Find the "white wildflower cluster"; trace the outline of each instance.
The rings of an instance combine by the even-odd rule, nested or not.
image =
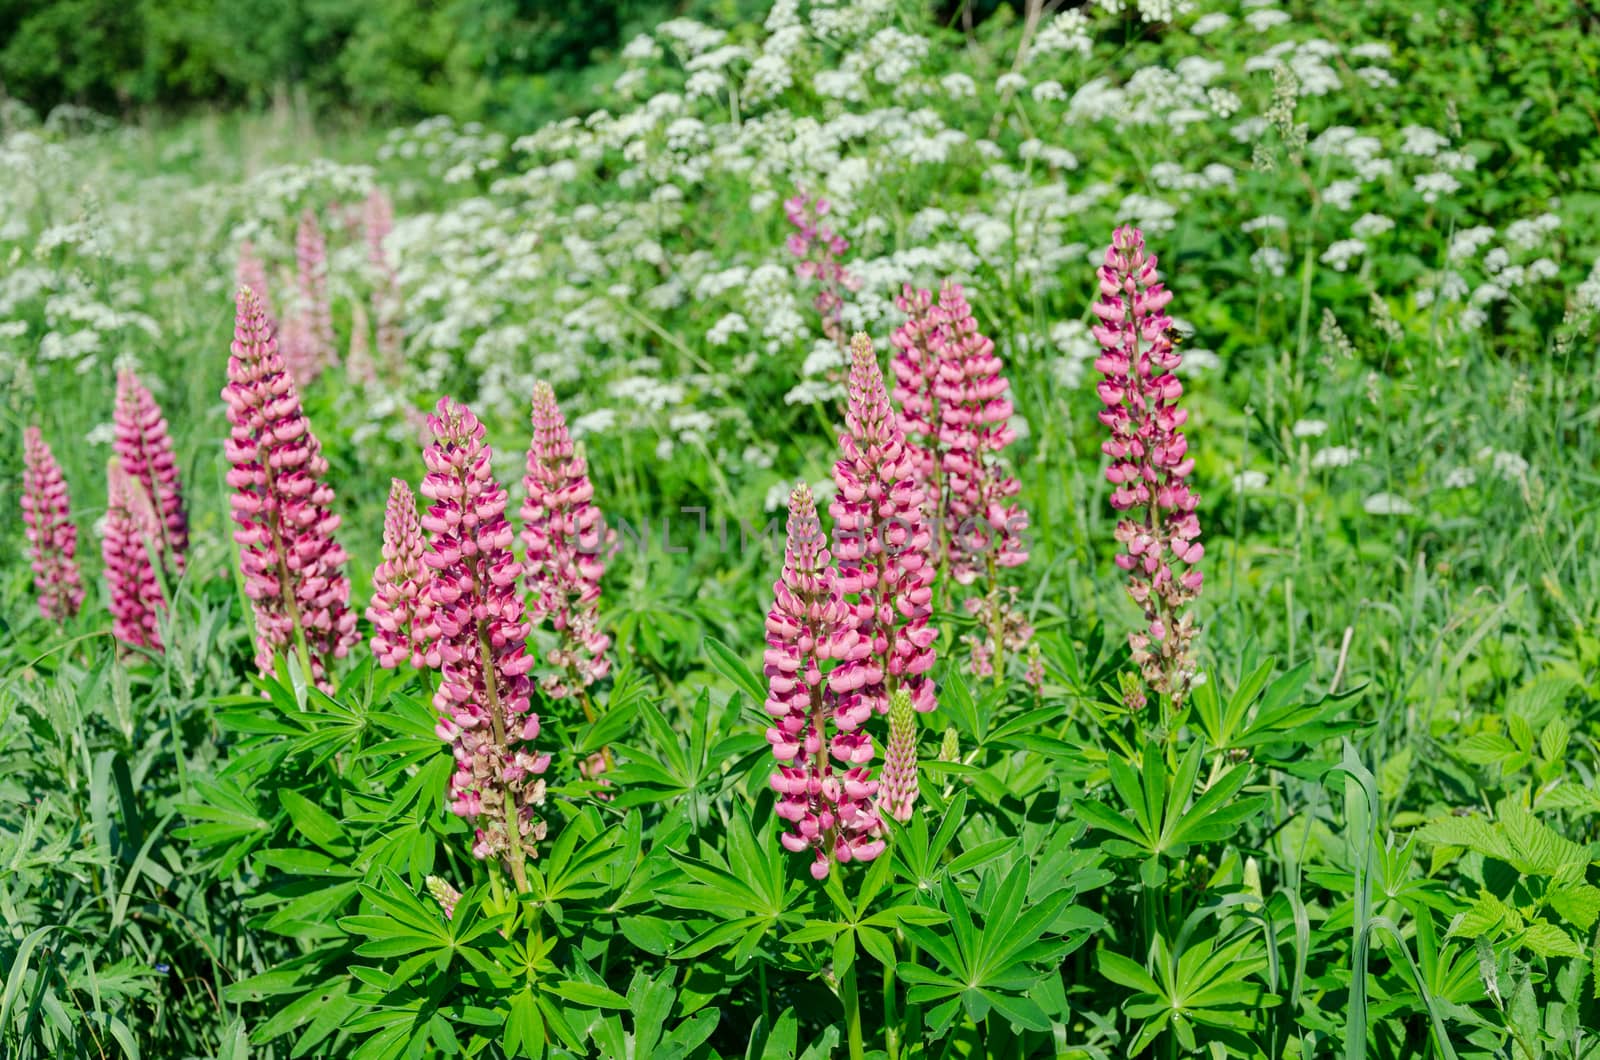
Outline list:
[[[1411,232],[1438,233],[1441,203],[1459,211],[1481,180],[1457,123],[1414,117],[1389,107],[1395,57],[1389,44],[1322,41],[1277,2],[1252,0],[1205,12],[1185,0],[1107,0],[1055,10],[1040,21],[1025,54],[977,64],[891,0],[776,0],[757,24],[740,30],[676,17],[625,43],[622,73],[589,111],[507,136],[479,124],[435,117],[387,135],[372,166],[318,162],[240,167],[198,190],[161,176],[41,211],[40,190],[92,184],[78,140],[109,135],[95,118],[66,110],[46,124],[0,111],[0,362],[33,357],[60,372],[89,371],[171,340],[154,327],[180,299],[228,298],[239,241],[253,241],[281,307],[292,302],[295,217],[308,207],[326,217],[336,318],[371,285],[362,239],[339,221],[377,185],[396,193],[397,221],[386,243],[401,294],[404,377],[355,412],[373,433],[415,433],[402,412],[448,389],[486,416],[523,418],[533,379],[556,382],[579,437],[639,430],[643,447],[698,447],[753,475],[751,496],[760,497],[775,459],[771,444],[728,395],[759,380],[764,401],[830,405],[841,395],[843,360],[816,310],[817,285],[797,277],[782,204],[800,189],[830,202],[826,224],[850,242],[840,261],[851,277],[840,324],[884,339],[904,319],[893,303],[903,286],[961,281],[1009,360],[1038,367],[1064,392],[1088,386],[1097,346],[1083,318],[1083,284],[1112,224],[1139,224],[1164,256],[1201,238],[1186,220],[1231,203],[1272,203],[1225,231],[1271,298],[1293,283],[1306,254],[1330,272],[1363,273]],[[1561,204],[1495,229],[1462,223],[1435,271],[1382,294],[1398,308],[1441,303],[1445,325],[1467,330],[1562,272]],[[1254,151],[1279,144],[1312,178],[1317,202],[1256,196]],[[1354,438],[1310,452],[1311,467],[1336,470],[1362,459]],[[1566,299],[1574,312],[1600,313],[1600,269]],[[204,153],[200,135],[167,146],[168,168],[179,172]],[[1185,375],[1220,369],[1219,354],[1185,343]],[[1349,359],[1355,347],[1335,324],[1318,352]],[[1304,419],[1292,431],[1311,445],[1328,441],[1326,423]],[[1154,38],[1182,43],[1158,63],[1143,57]],[[115,278],[134,268],[158,277],[140,285]],[[97,267],[59,269],[57,258]]]

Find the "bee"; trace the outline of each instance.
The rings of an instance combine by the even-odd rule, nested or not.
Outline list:
[[[1196,333],[1191,326],[1174,321],[1163,332],[1163,336],[1175,349],[1191,338]]]

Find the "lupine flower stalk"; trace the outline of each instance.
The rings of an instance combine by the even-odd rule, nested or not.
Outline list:
[[[1130,634],[1131,651],[1149,686],[1176,708],[1187,697],[1195,671],[1193,642],[1196,630],[1187,608],[1202,588],[1200,528],[1196,512],[1198,501],[1186,482],[1194,467],[1182,429],[1188,412],[1178,405],[1183,388],[1174,373],[1182,359],[1170,336],[1172,321],[1164,312],[1172,297],[1159,279],[1156,256],[1147,253],[1142,231],[1130,226],[1116,229],[1099,273],[1101,297],[1093,309],[1099,321],[1092,330],[1103,351],[1094,364],[1104,377],[1097,390],[1105,407],[1098,416],[1111,435],[1101,448],[1111,459],[1106,475],[1113,488],[1110,505],[1123,514],[1115,537],[1127,550],[1116,557],[1117,565],[1130,574],[1129,594],[1143,609],[1147,628]]]
[[[906,691],[900,690],[893,695],[889,713],[890,733],[879,783],[878,808],[880,813],[903,823],[911,819],[918,794],[917,717],[910,697]]]
[[[272,305],[265,269],[262,262],[256,253],[252,241],[247,239],[240,243],[236,273],[236,286],[245,286],[251,288],[256,294],[271,325],[272,331],[276,329],[276,317]]]
[[[45,619],[61,623],[77,614],[84,598],[80,572],[76,561],[77,529],[71,518],[67,489],[60,467],[38,427],[28,426],[24,432],[24,467],[21,509],[40,612]]]
[[[173,573],[181,574],[185,568],[189,542],[188,522],[173,445],[165,418],[149,391],[131,371],[120,372],[114,413],[115,446],[123,470],[139,484],[154,506],[158,521],[156,542],[160,547],[162,562]]]
[[[937,631],[930,626],[933,571],[931,532],[924,508],[924,493],[890,402],[883,374],[870,338],[860,332],[853,337],[844,433],[839,440],[844,455],[833,468],[837,491],[831,505],[839,592],[856,597],[851,609],[855,632],[870,645],[870,655],[854,665],[862,670],[863,687],[856,693],[877,713],[887,713],[892,692],[904,688],[918,711],[931,711],[935,705],[933,686],[927,675],[933,663]]]
[[[421,520],[433,547],[423,556],[430,573],[425,595],[432,610],[426,635],[439,656],[442,680],[433,700],[440,716],[438,734],[452,745],[456,768],[448,786],[451,810],[475,825],[474,856],[503,859],[520,892],[527,889],[525,862],[547,830],[536,811],[545,801],[544,773],[550,757],[534,750],[541,724],[530,708],[532,684],[528,676],[534,661],[524,647],[530,630],[519,588],[520,567],[512,553],[513,531],[505,516],[507,493],[492,476],[484,428],[467,407],[445,398],[428,421],[435,440],[423,451],[427,473],[420,492],[433,502]]]
[[[531,411],[532,438],[523,481],[525,496],[521,511],[526,577],[533,599],[533,618],[550,620],[561,641],[546,659],[556,669],[541,682],[550,697],[578,696],[591,723],[595,714],[586,689],[609,672],[611,638],[599,628],[598,614],[604,551],[610,539],[600,509],[592,503],[593,489],[583,454],[575,446],[550,384],[541,381],[534,386]]]
[[[368,317],[365,310],[358,301],[352,304],[350,338],[345,364],[347,378],[366,387],[377,383],[377,371],[369,347]]]
[[[1013,500],[1021,487],[1000,462],[999,455],[1016,437],[1008,422],[1014,410],[1007,394],[1009,387],[991,340],[982,334],[959,285],[947,282],[941,292],[939,306],[944,333],[936,391],[939,411],[947,529],[951,543],[952,575],[965,585],[985,574],[993,585],[995,569],[1020,566],[1029,558],[1019,536],[1027,527],[1027,515]]]
[[[373,188],[363,207],[363,225],[369,260],[375,279],[372,295],[372,314],[376,325],[378,353],[388,371],[397,369],[402,336],[399,323],[400,309],[400,292],[397,272],[384,243],[393,227],[393,207],[387,195],[380,188]]]
[[[1030,632],[1025,617],[1011,608],[998,580],[1001,569],[1022,565],[1029,558],[1021,536],[1029,525],[1026,512],[1015,501],[1020,483],[1006,471],[1001,454],[1016,437],[1009,423],[1014,410],[1007,394],[1009,386],[991,340],[982,334],[960,286],[947,281],[935,303],[930,292],[906,286],[895,302],[908,319],[893,335],[895,392],[912,465],[918,470],[940,541],[936,554],[958,584],[983,583],[982,599],[967,601],[969,610],[982,616],[983,636],[970,639],[974,673],[1003,676],[1005,653],[1023,647]]]
[[[770,685],[766,708],[775,723],[765,734],[780,765],[769,781],[779,797],[776,814],[794,827],[780,838],[789,851],[814,853],[810,870],[815,879],[826,879],[833,862],[870,861],[883,852],[882,824],[874,803],[878,788],[867,767],[873,756],[872,738],[861,728],[873,709],[859,694],[864,670],[854,665],[870,654],[871,644],[856,635],[849,606],[842,598],[809,485],[801,483],[791,492],[784,569],[774,587],[775,601],[766,619],[767,642],[764,671]],[[831,660],[839,664],[825,675],[821,666]]]
[[[143,486],[116,458],[108,463],[106,515],[102,525],[102,556],[109,593],[114,636],[128,646],[162,650],[157,616],[166,606],[151,556],[152,550],[160,551],[160,518]]]
[[[231,503],[246,593],[253,603],[257,638],[256,665],[267,672],[277,651],[296,650],[314,679],[324,683],[334,660],[345,656],[357,638],[355,616],[348,606],[350,586],[343,569],[348,557],[333,536],[341,521],[331,510],[334,493],[324,478],[329,468],[304,414],[295,384],[285,368],[260,300],[251,288],[238,289],[235,335],[228,367],[228,383],[222,392],[232,429],[225,449],[232,466],[226,481],[235,491]]]
[[[318,360],[306,317],[302,312],[296,310],[288,312],[277,331],[281,355],[286,369],[298,387],[305,387],[314,382],[322,367]]]
[[[938,438],[940,418],[937,384],[944,343],[944,334],[937,306],[929,290],[917,290],[907,283],[894,304],[908,319],[890,335],[895,351],[891,363],[895,381],[893,392],[907,453],[924,487],[925,503],[935,532],[942,539],[943,501],[942,463]]]
[[[818,284],[818,291],[813,300],[825,336],[843,352],[848,352],[847,340],[842,321],[843,292],[859,290],[860,280],[845,269],[840,260],[850,245],[846,239],[823,223],[831,208],[827,200],[800,192],[784,202],[786,219],[797,230],[789,236],[786,246],[797,261],[794,267],[796,275],[805,282]]]
[[[394,477],[386,509],[381,562],[373,574],[373,596],[366,614],[374,629],[370,646],[380,666],[392,669],[409,662],[414,668],[437,667],[441,664],[436,647],[423,635],[429,624],[429,607],[424,594],[426,570],[423,561],[425,546],[414,496],[406,481]]]
[[[333,331],[328,286],[326,242],[315,216],[309,209],[302,213],[296,236],[297,284],[299,299],[298,316],[305,331],[306,363],[312,378],[334,359]]]

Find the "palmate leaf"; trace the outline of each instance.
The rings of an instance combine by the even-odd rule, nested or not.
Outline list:
[[[1215,842],[1232,836],[1243,822],[1257,815],[1265,805],[1264,797],[1236,798],[1248,781],[1252,767],[1245,763],[1228,770],[1190,802],[1206,750],[1200,742],[1191,744],[1170,774],[1158,744],[1146,744],[1139,774],[1124,760],[1114,755],[1107,760],[1112,788],[1122,801],[1125,810],[1121,814],[1102,803],[1085,798],[1074,801],[1075,813],[1090,826],[1115,836],[1104,848],[1114,855],[1150,858],[1173,853],[1191,844]]]
[[[1069,940],[1045,941],[1074,895],[1065,889],[1029,906],[1026,902],[1031,873],[1024,858],[1009,868],[995,868],[978,891],[986,898],[979,912],[981,927],[964,893],[949,876],[940,885],[941,904],[949,920],[939,931],[922,924],[902,920],[902,931],[930,957],[936,969],[905,962],[896,970],[909,985],[908,999],[919,1004],[936,1003],[927,1015],[934,1030],[947,1026],[960,1005],[973,1020],[982,1022],[992,1007],[1014,1025],[1035,1030],[1048,1028],[1050,1020],[1027,995],[1050,972],[1042,970],[1057,961],[1076,944]],[[996,1003],[995,994],[1006,998]]]
[[[1123,1003],[1123,1012],[1138,1024],[1128,1051],[1130,1056],[1145,1048],[1169,1026],[1187,1053],[1196,1050],[1195,1025],[1246,1032],[1256,1025],[1258,1008],[1277,1001],[1256,979],[1267,967],[1267,957],[1258,935],[1251,931],[1220,944],[1213,938],[1202,939],[1174,957],[1164,936],[1157,935],[1150,958],[1153,970],[1108,949],[1101,949],[1096,962],[1103,977],[1133,992]]]

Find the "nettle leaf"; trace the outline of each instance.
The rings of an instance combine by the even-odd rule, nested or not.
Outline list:
[[[1498,820],[1511,851],[1510,863],[1523,873],[1546,876],[1580,876],[1589,864],[1588,849],[1561,836],[1518,802],[1506,798],[1497,807]]]
[[[1546,891],[1546,897],[1550,904],[1563,919],[1581,931],[1587,932],[1600,916],[1600,888],[1586,883],[1555,883]]]
[[[1505,903],[1490,892],[1484,890],[1478,896],[1474,904],[1457,918],[1450,931],[1451,935],[1469,938],[1495,935],[1504,931],[1515,931],[1521,927],[1522,919],[1516,909]]]
[[[1556,957],[1581,957],[1585,954],[1582,945],[1567,933],[1555,925],[1544,921],[1536,921],[1528,925],[1516,940],[1524,947],[1536,955],[1547,958]]]
[[[1500,764],[1519,754],[1518,750],[1507,737],[1498,733],[1480,732],[1469,737],[1454,748],[1456,754],[1467,761],[1479,765],[1487,765]]]

